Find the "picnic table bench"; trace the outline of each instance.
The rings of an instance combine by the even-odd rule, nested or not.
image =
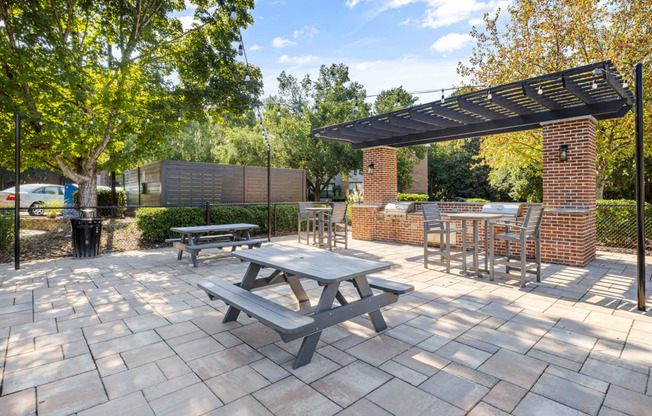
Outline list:
[[[278,332],[283,341],[289,342],[302,337],[303,341],[293,365],[295,369],[309,363],[323,330],[367,313],[375,330],[379,332],[387,328],[380,309],[398,300],[398,296],[413,291],[413,286],[370,276],[368,274],[388,269],[390,264],[345,256],[338,254],[297,247],[269,246],[255,250],[233,253],[234,256],[250,263],[242,281],[235,284],[219,278],[202,281],[197,286],[206,292],[211,300],[219,299],[230,305],[222,322],[235,321],[241,311],[257,319],[262,323]],[[251,292],[253,290],[287,282],[300,303],[310,301],[300,282],[303,278],[313,280],[323,287],[321,296],[312,315],[308,316],[280,305]],[[349,300],[339,291],[342,282],[352,283],[357,290],[360,299]],[[275,270],[269,277],[258,277],[258,272],[264,267]],[[377,289],[382,293],[374,293],[372,289]],[[333,306],[336,299],[340,306]]]
[[[178,260],[181,260],[184,251],[190,253],[194,267],[198,267],[197,256],[201,250],[215,248],[220,249],[231,247],[233,252],[237,247],[246,246],[250,249],[254,247],[259,247],[268,239],[255,239],[251,238],[250,231],[258,227],[258,225],[252,224],[238,223],[240,224],[227,224],[171,228],[171,231],[177,232],[181,234],[180,238],[167,239],[166,242],[172,242],[174,248],[178,248]]]

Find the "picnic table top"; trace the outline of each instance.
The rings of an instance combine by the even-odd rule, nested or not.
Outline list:
[[[505,214],[492,213],[472,212],[468,212],[466,213],[442,213],[441,216],[446,216],[452,219],[477,220],[486,220],[497,219],[501,218],[505,216]]]
[[[252,229],[260,227],[255,224],[238,223],[236,224],[230,224],[208,225],[203,226],[181,227],[176,227],[169,229],[172,231],[182,233],[194,233],[217,232],[239,230]]]
[[[261,248],[232,253],[232,255],[242,260],[289,273],[294,275],[311,279],[326,284],[344,281],[388,269],[391,264],[351,257],[329,252],[306,248],[279,246],[268,246]]]

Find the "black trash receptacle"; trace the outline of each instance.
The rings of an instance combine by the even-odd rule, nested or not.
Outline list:
[[[96,257],[100,255],[102,223],[103,218],[99,217],[93,217],[91,218],[71,218],[73,250],[73,256],[76,258],[85,258]]]

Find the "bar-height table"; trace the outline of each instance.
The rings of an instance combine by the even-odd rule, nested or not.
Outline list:
[[[448,216],[449,219],[454,220],[461,220],[462,228],[466,231],[466,221],[472,221],[472,233],[473,241],[471,245],[473,248],[473,264],[472,268],[474,273],[481,275],[479,268],[479,247],[481,242],[484,242],[485,248],[485,262],[484,271],[488,272],[489,245],[487,240],[488,230],[487,225],[488,221],[498,219],[504,216],[503,214],[486,213],[478,212],[471,212],[469,213],[442,213],[442,215]],[[479,240],[479,222],[484,220],[484,240]],[[466,262],[463,265],[463,273],[467,272]]]
[[[315,220],[319,226],[319,231],[318,229],[319,237],[319,241],[321,245],[323,229],[319,221],[319,216],[323,213],[328,213],[332,211],[332,207],[310,207],[306,209],[307,211],[315,213],[315,214],[312,220],[313,222],[313,244],[317,244],[317,239],[315,227]]]

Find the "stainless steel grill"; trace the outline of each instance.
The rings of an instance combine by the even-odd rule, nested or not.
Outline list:
[[[485,213],[502,214],[506,216],[514,217],[518,217],[522,216],[523,210],[523,204],[517,203],[490,203],[483,206],[481,212]]]
[[[385,219],[394,219],[407,220],[407,214],[415,211],[415,202],[405,201],[407,202],[392,202],[388,203],[385,207],[384,212]]]

